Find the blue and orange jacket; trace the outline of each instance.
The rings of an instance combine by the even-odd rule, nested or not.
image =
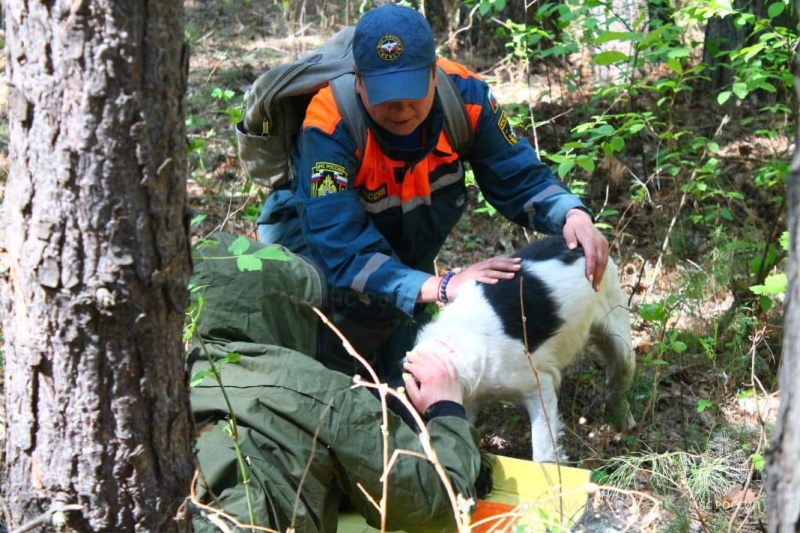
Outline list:
[[[329,87],[317,92],[307,109],[305,121],[293,156],[295,201],[305,239],[332,286],[388,300],[405,313],[411,315],[421,286],[434,271],[434,260],[465,209],[467,197],[463,163],[443,132],[444,112],[437,96],[425,126],[427,143],[418,149],[404,150],[392,135],[370,122],[363,156],[342,120]],[[578,198],[554,177],[548,167],[540,162],[529,142],[514,135],[505,111],[498,105],[485,81],[459,64],[439,58],[439,64],[454,81],[464,100],[475,140],[466,159],[486,200],[509,220],[544,233],[561,233],[567,211],[575,207],[586,209]]]

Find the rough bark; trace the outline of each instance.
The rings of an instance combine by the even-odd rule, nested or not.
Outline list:
[[[181,332],[190,265],[185,186],[186,162],[184,106],[188,59],[183,40],[182,1],[128,2],[117,0],[3,0],[11,94],[9,104],[9,175],[2,218],[3,264],[0,297],[5,343],[5,379],[8,434],[2,484],[7,525],[11,530],[43,513],[59,498],[82,508],[69,514],[69,527],[76,531],[169,531],[187,528],[173,519],[188,490],[192,469],[192,428],[182,362]]]
[[[787,189],[790,241],[789,264],[787,273],[788,283],[785,302],[783,350],[779,378],[781,401],[769,455],[766,481],[767,493],[767,511],[769,531],[784,533],[800,531],[800,466],[797,461],[800,456],[800,370],[800,283],[800,149],[795,148]],[[795,57],[794,71],[796,92],[800,93],[800,64]],[[800,140],[800,128],[795,139]]]

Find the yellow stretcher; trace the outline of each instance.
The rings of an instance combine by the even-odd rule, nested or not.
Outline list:
[[[590,471],[547,463],[541,463],[493,455],[489,455],[493,468],[493,491],[486,500],[480,500],[471,520],[473,533],[496,532],[513,532],[568,531],[571,525],[579,520],[587,503]],[[373,533],[379,530],[369,527],[360,515],[351,513],[340,515],[338,531],[342,533]]]

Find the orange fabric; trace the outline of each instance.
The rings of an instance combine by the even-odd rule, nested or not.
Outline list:
[[[482,80],[483,78],[460,64],[443,58],[437,58],[437,65],[441,67],[446,73],[458,75],[463,78],[472,77]]]
[[[308,106],[303,124],[303,128],[311,126],[318,128],[327,134],[332,135],[338,123],[342,120],[336,104],[332,89],[328,86],[321,89],[313,98],[314,104]]]
[[[506,516],[515,511],[516,506],[509,504],[502,503],[483,500],[478,500],[475,511],[472,515],[470,523],[472,524],[471,533],[482,533],[490,531],[503,531],[517,521],[516,517]],[[484,520],[485,522],[478,524]]]
[[[481,114],[482,110],[482,106],[474,104],[465,104],[465,108],[467,112],[468,120],[469,120],[471,129],[474,131],[477,129],[477,124]]]
[[[426,198],[430,196],[430,174],[441,165],[452,162],[458,158],[443,132],[437,144],[440,154],[432,153],[412,168],[407,168],[406,163],[392,160],[383,154],[377,141],[369,131],[364,155],[353,186],[361,188],[365,194],[370,195],[371,201],[377,201],[387,197],[398,197],[402,204],[415,198]]]
[[[437,59],[437,65],[441,67],[447,74],[456,75],[463,78],[473,77],[482,80],[482,77],[471,71],[462,65],[442,58]],[[475,131],[477,127],[478,120],[482,111],[482,106],[477,104],[465,104],[465,106],[471,129]]]

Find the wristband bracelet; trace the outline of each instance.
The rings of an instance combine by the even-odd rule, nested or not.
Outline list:
[[[439,287],[439,298],[442,303],[448,304],[449,302],[447,295],[447,286],[451,278],[455,276],[455,272],[450,271],[445,274],[440,282]]]

